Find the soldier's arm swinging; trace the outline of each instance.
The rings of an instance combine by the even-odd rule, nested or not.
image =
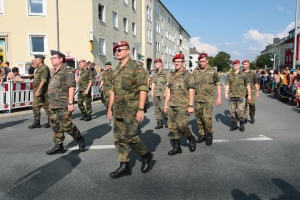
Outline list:
[[[195,89],[191,88],[189,88],[189,105],[194,105],[194,93]],[[192,107],[188,107],[188,113],[190,114],[194,112],[194,108]]]
[[[144,90],[140,91],[139,96],[139,107],[137,108],[144,108],[146,102],[147,92],[148,91],[142,91]],[[137,121],[140,123],[144,120],[144,111],[142,110],[138,110],[136,116]]]
[[[151,97],[153,100],[154,96],[154,93],[155,83],[152,82],[151,85]]]
[[[42,88],[45,83],[46,82],[40,82],[39,86],[35,94],[35,95],[37,98],[40,94],[40,92]]]
[[[73,112],[74,110],[74,105],[72,104],[70,105],[69,103],[73,102],[71,103],[73,103],[74,95],[75,91],[75,87],[69,87],[69,92],[68,103],[68,110],[69,112]]]
[[[89,82],[89,84],[87,88],[84,93],[87,94],[88,94],[92,84],[92,82]]]
[[[165,95],[166,93],[165,97],[164,108],[164,110],[167,114],[168,111],[168,103],[170,99],[170,88],[168,87],[166,87]]]
[[[228,95],[229,85],[226,85],[225,88],[225,99],[228,100]]]
[[[250,85],[247,85],[247,88],[248,94],[251,94],[251,90]],[[248,100],[251,100],[251,95],[248,95]]]
[[[110,99],[107,112],[107,118],[110,124],[111,121],[112,115],[112,110],[114,103],[114,92],[112,91],[110,91]]]
[[[221,99],[221,85],[218,85],[217,88],[217,98],[216,105],[219,106],[220,106],[222,102]]]

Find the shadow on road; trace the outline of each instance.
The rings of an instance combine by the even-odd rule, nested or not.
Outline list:
[[[0,129],[2,129],[17,125],[23,123],[25,123],[23,122],[29,120],[27,119],[21,119],[23,120],[12,121],[1,124],[0,125]]]
[[[145,116],[143,122],[139,124],[140,129],[141,129],[145,126],[150,122],[150,119],[147,118],[147,116]]]
[[[152,169],[156,162],[155,157],[155,153],[157,146],[161,143],[161,139],[160,135],[157,134],[152,131],[154,130],[147,130],[147,131],[139,136],[141,140],[145,145],[147,147],[148,151],[152,152],[154,155],[154,159],[152,162],[150,170]],[[140,163],[139,168],[141,165],[141,160],[142,162],[141,156],[140,156],[136,154],[131,150],[130,153],[130,167],[132,168],[135,166],[137,159]]]
[[[223,124],[229,127],[231,127],[231,123],[232,123],[230,114],[229,110],[225,110],[224,113],[224,115],[220,113],[219,113],[215,115],[215,118],[217,122],[221,121]]]
[[[270,198],[270,200],[299,200],[300,198],[300,192],[296,190],[294,186],[293,186],[289,183],[279,178],[276,178],[272,179],[273,184],[279,188],[283,193],[276,198]],[[231,193],[232,197],[235,200],[241,200],[239,199],[247,200],[259,200],[262,198],[260,198],[255,194],[250,194],[248,195],[244,192],[238,189],[233,189]]]
[[[81,152],[77,151],[73,151],[68,154],[58,158],[50,162],[45,165],[40,167],[24,176],[15,182],[15,186],[12,190],[7,193],[8,196],[17,199],[34,199],[41,195],[46,191],[65,177],[72,172],[73,169],[81,162],[81,158],[77,155]]]
[[[92,114],[92,120],[96,119],[97,118],[107,114],[107,109],[106,108],[98,112]],[[78,112],[80,113],[72,114],[72,119],[80,118],[82,115],[82,113]]]

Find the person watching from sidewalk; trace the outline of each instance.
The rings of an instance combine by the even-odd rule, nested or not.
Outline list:
[[[49,108],[48,89],[48,85],[50,77],[50,70],[48,66],[44,64],[44,59],[46,58],[42,55],[39,54],[34,56],[35,58],[35,63],[36,67],[35,71],[35,75],[33,79],[33,86],[34,94],[32,107],[35,121],[32,125],[28,126],[29,129],[44,127],[45,128],[50,128],[49,115]],[[47,123],[41,126],[40,121],[41,111],[40,113],[41,106],[43,106],[47,117],[48,121]]]
[[[79,61],[79,66],[81,70],[78,83],[78,96],[77,103],[80,110],[82,114],[80,120],[90,121],[92,119],[91,114],[92,116],[92,104],[91,106],[92,101],[91,92],[91,88],[93,81],[93,74],[90,68],[87,68],[86,61],[83,59]],[[85,102],[86,106],[84,106],[83,102]]]
[[[23,82],[23,80],[20,75],[19,72],[19,68],[17,67],[13,67],[12,70],[12,72],[9,72],[7,76],[8,76],[8,80],[10,80],[14,82],[14,83],[19,82]]]
[[[216,106],[220,106],[222,102],[221,99],[221,84],[220,77],[215,69],[210,66],[208,57],[206,53],[201,53],[198,58],[199,65],[195,68],[193,73],[195,81],[195,114],[199,132],[200,136],[195,142],[200,143],[206,140],[206,145],[211,145],[213,141],[213,135],[214,131],[212,127],[212,111],[215,98],[216,88],[217,90],[217,95]]]
[[[10,80],[8,79],[8,75],[11,71],[10,67],[9,69],[9,64],[11,64],[7,61],[6,60],[4,69],[5,75],[5,81],[6,81]]]
[[[31,65],[28,70],[28,77],[31,79],[29,80],[33,80],[34,76],[34,72],[36,67],[35,60],[32,60],[31,63]]]
[[[194,111],[194,99],[195,81],[193,75],[187,70],[185,68],[184,64],[185,60],[185,56],[182,54],[176,54],[172,60],[176,71],[172,73],[170,77],[170,81],[166,88],[166,94],[164,106],[164,110],[168,115],[168,125],[171,138],[173,141],[174,145],[172,150],[168,152],[168,155],[175,155],[183,152],[180,145],[180,133],[185,137],[187,137],[190,143],[189,148],[190,152],[194,152],[196,149],[196,143],[195,138],[192,133],[188,125],[189,121],[189,117]]]
[[[245,73],[240,70],[240,62],[239,60],[235,60],[234,62],[233,60],[233,70],[228,76],[226,80],[225,93],[225,99],[230,101],[229,102],[229,108],[232,120],[232,126],[229,131],[232,131],[237,130],[237,120],[241,121],[240,122],[240,126],[239,131],[244,131],[245,130],[244,125],[245,116],[244,112],[245,100],[246,93],[251,94],[251,91],[249,81]],[[251,101],[251,95],[248,95],[248,100]],[[247,88],[247,93],[246,91]]]
[[[48,88],[48,92],[50,112],[50,124],[53,131],[53,138],[55,145],[52,149],[45,152],[49,155],[57,154],[65,152],[63,144],[64,140],[64,132],[66,132],[74,138],[78,142],[80,152],[85,150],[85,141],[79,130],[76,125],[72,123],[72,112],[74,111],[74,107],[73,103],[76,84],[73,69],[65,64],[65,55],[58,51],[51,50],[51,62],[54,67],[54,70],[51,70],[51,76]]]
[[[255,106],[255,99],[258,98],[259,98],[259,87],[255,72],[252,70],[250,70],[250,62],[249,60],[245,60],[242,62],[243,66],[243,71],[246,75],[248,79],[251,91],[251,93],[246,93],[245,100],[244,115],[245,113],[245,123],[247,123],[248,117],[248,112],[247,114],[248,106],[249,104],[249,107],[250,123],[253,124],[255,123],[255,119],[254,119],[256,107]],[[251,96],[251,100],[249,101],[247,97],[250,95]]]
[[[113,128],[115,145],[117,150],[120,165],[114,172],[110,173],[110,178],[119,178],[123,176],[131,175],[129,163],[130,157],[129,152],[130,148],[134,152],[142,157],[142,163],[141,170],[144,174],[149,171],[151,162],[153,158],[153,153],[149,152],[146,147],[138,136],[139,130],[138,126],[144,119],[144,107],[146,100],[146,95],[149,90],[144,68],[137,62],[130,58],[130,50],[129,43],[125,41],[120,41],[114,45],[113,49],[115,52],[116,57],[119,61],[119,64],[113,72],[112,77],[112,86],[110,94],[110,100],[107,112],[107,117],[110,123],[113,116],[114,118],[114,123]],[[112,108],[114,113],[112,115]]]

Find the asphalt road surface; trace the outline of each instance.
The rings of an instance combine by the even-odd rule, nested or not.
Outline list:
[[[68,151],[64,154],[48,156],[45,152],[54,146],[51,129],[42,128],[31,130],[26,127],[33,123],[32,115],[0,119],[0,171],[0,199],[69,199],[73,200],[80,199],[193,199],[284,199],[289,200],[300,199],[300,161],[299,110],[289,105],[283,103],[263,93],[257,101],[256,123],[245,125],[245,132],[235,131],[229,131],[231,123],[228,107],[228,101],[223,100],[222,105],[213,109],[214,141],[213,146],[206,146],[205,143],[198,144],[195,152],[189,152],[187,138],[181,137],[183,153],[175,156],[168,156],[167,152],[172,149],[167,128],[154,130],[156,123],[151,99],[150,107],[141,126],[143,132],[140,136],[142,140],[154,155],[151,171],[145,174],[140,171],[141,163],[141,157],[131,152],[130,165],[132,169],[132,175],[118,179],[111,179],[108,174],[115,170],[119,165],[113,139],[112,124],[107,123],[105,107],[100,103],[93,105],[93,119],[89,122],[79,121],[81,115],[77,107],[73,115],[73,121],[79,128],[86,139],[87,148],[85,152],[80,153],[76,142],[67,134],[64,144]],[[196,123],[194,115],[190,116],[190,127],[195,135],[198,136]],[[40,123],[47,122],[44,114]]]

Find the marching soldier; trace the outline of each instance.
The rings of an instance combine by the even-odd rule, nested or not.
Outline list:
[[[245,131],[244,124],[245,117],[244,110],[245,103],[246,89],[247,89],[248,94],[250,94],[251,90],[250,88],[249,81],[246,74],[240,70],[240,61],[236,59],[233,63],[233,70],[230,74],[229,72],[226,82],[225,91],[225,99],[229,100],[229,109],[231,114],[232,122],[232,126],[229,131],[232,131],[237,130],[237,120],[241,121],[240,122],[240,126],[239,130],[241,131]],[[251,95],[248,95],[248,100],[251,101]],[[228,94],[228,90],[229,92],[229,97]]]
[[[106,62],[105,67],[106,69],[104,71],[100,86],[101,89],[103,85],[104,87],[102,94],[103,95],[102,100],[103,104],[108,108],[109,103],[110,99],[110,93],[112,85],[112,77],[113,71],[111,65],[112,65],[111,62]]]
[[[31,129],[36,128],[42,128],[40,127],[48,128],[50,127],[49,118],[49,110],[48,91],[48,86],[50,75],[50,70],[48,66],[44,64],[44,59],[46,58],[42,55],[38,54],[39,55],[35,55],[35,60],[36,68],[34,73],[33,84],[34,94],[33,105],[32,105],[35,122],[31,125],[27,127]],[[41,105],[43,105],[48,121],[47,123],[41,126],[40,121],[41,112],[40,111]]]
[[[51,61],[54,68],[51,72],[51,76],[48,89],[49,102],[50,112],[50,124],[54,134],[53,138],[55,143],[54,148],[45,152],[49,155],[51,155],[65,152],[63,144],[64,138],[64,132],[66,132],[70,135],[76,140],[79,145],[79,150],[84,152],[85,146],[85,141],[79,130],[76,125],[72,123],[72,119],[71,114],[74,110],[73,99],[76,85],[73,71],[70,67],[65,64],[65,55],[58,51],[51,50]]]
[[[131,60],[129,56],[130,54],[129,44],[125,41],[122,41],[114,45],[113,49],[119,62],[119,64],[113,72],[112,79],[112,90],[110,94],[110,101],[107,113],[108,120],[111,121],[112,115],[112,109],[114,105],[114,135],[115,145],[117,150],[120,163],[120,167],[115,171],[109,174],[111,178],[118,178],[127,175],[131,175],[129,164],[130,157],[129,156],[129,148],[131,148],[134,152],[142,157],[142,165],[141,170],[144,174],[149,171],[151,162],[153,157],[153,153],[149,152],[138,136],[139,131],[138,124],[144,120],[144,106],[145,104],[147,91],[149,90],[144,68],[135,61]]]
[[[79,66],[81,69],[81,70],[78,83],[79,84],[78,91],[78,101],[77,99],[78,106],[82,114],[80,120],[90,121],[91,120],[92,110],[92,104],[91,106],[92,101],[91,92],[91,88],[93,81],[93,74],[90,68],[87,67],[86,62],[86,61],[82,59],[82,60],[79,61]],[[85,102],[86,106],[84,106],[83,102]]]
[[[167,72],[168,71],[163,70],[162,67],[162,60],[163,59],[159,58],[154,61],[154,63],[156,68],[156,72],[154,74],[152,82],[151,92],[151,96],[153,99],[154,107],[155,117],[157,121],[157,126],[154,128],[157,129],[163,128],[162,117],[162,115],[165,119],[165,128],[168,128],[168,119],[167,114],[164,110],[165,94],[167,84],[169,81],[169,76]]]
[[[195,69],[193,73],[195,81],[196,86],[195,93],[195,111],[200,137],[195,142],[200,143],[206,140],[206,145],[211,145],[213,140],[213,135],[214,131],[212,128],[212,111],[215,98],[215,87],[217,87],[217,96],[216,105],[219,106],[221,105],[221,85],[220,78],[218,75],[217,71],[208,64],[209,61],[206,53],[201,53],[198,58],[199,64]]]
[[[166,97],[164,105],[164,110],[168,115],[168,125],[170,133],[172,139],[174,144],[174,148],[168,152],[168,155],[173,155],[178,154],[183,152],[180,145],[180,138],[179,131],[184,136],[188,138],[190,144],[189,148],[190,152],[194,152],[196,148],[196,143],[195,138],[192,134],[191,130],[188,126],[189,118],[190,114],[194,112],[194,95],[195,83],[193,75],[187,70],[184,67],[185,56],[182,54],[178,54],[174,56],[173,60],[175,67],[175,72],[171,73],[170,81],[167,86],[166,91]],[[168,107],[169,100],[170,102]]]
[[[255,119],[254,119],[256,107],[255,106],[255,99],[258,98],[259,98],[259,87],[255,71],[251,70],[250,69],[250,62],[249,60],[245,60],[242,62],[243,66],[243,72],[246,74],[249,81],[251,92],[251,101],[249,101],[247,97],[248,97],[249,94],[247,92],[245,100],[246,99],[244,110],[245,118],[245,123],[247,123],[248,117],[247,109],[249,104],[249,111],[250,119],[250,123],[253,124],[255,123]]]

